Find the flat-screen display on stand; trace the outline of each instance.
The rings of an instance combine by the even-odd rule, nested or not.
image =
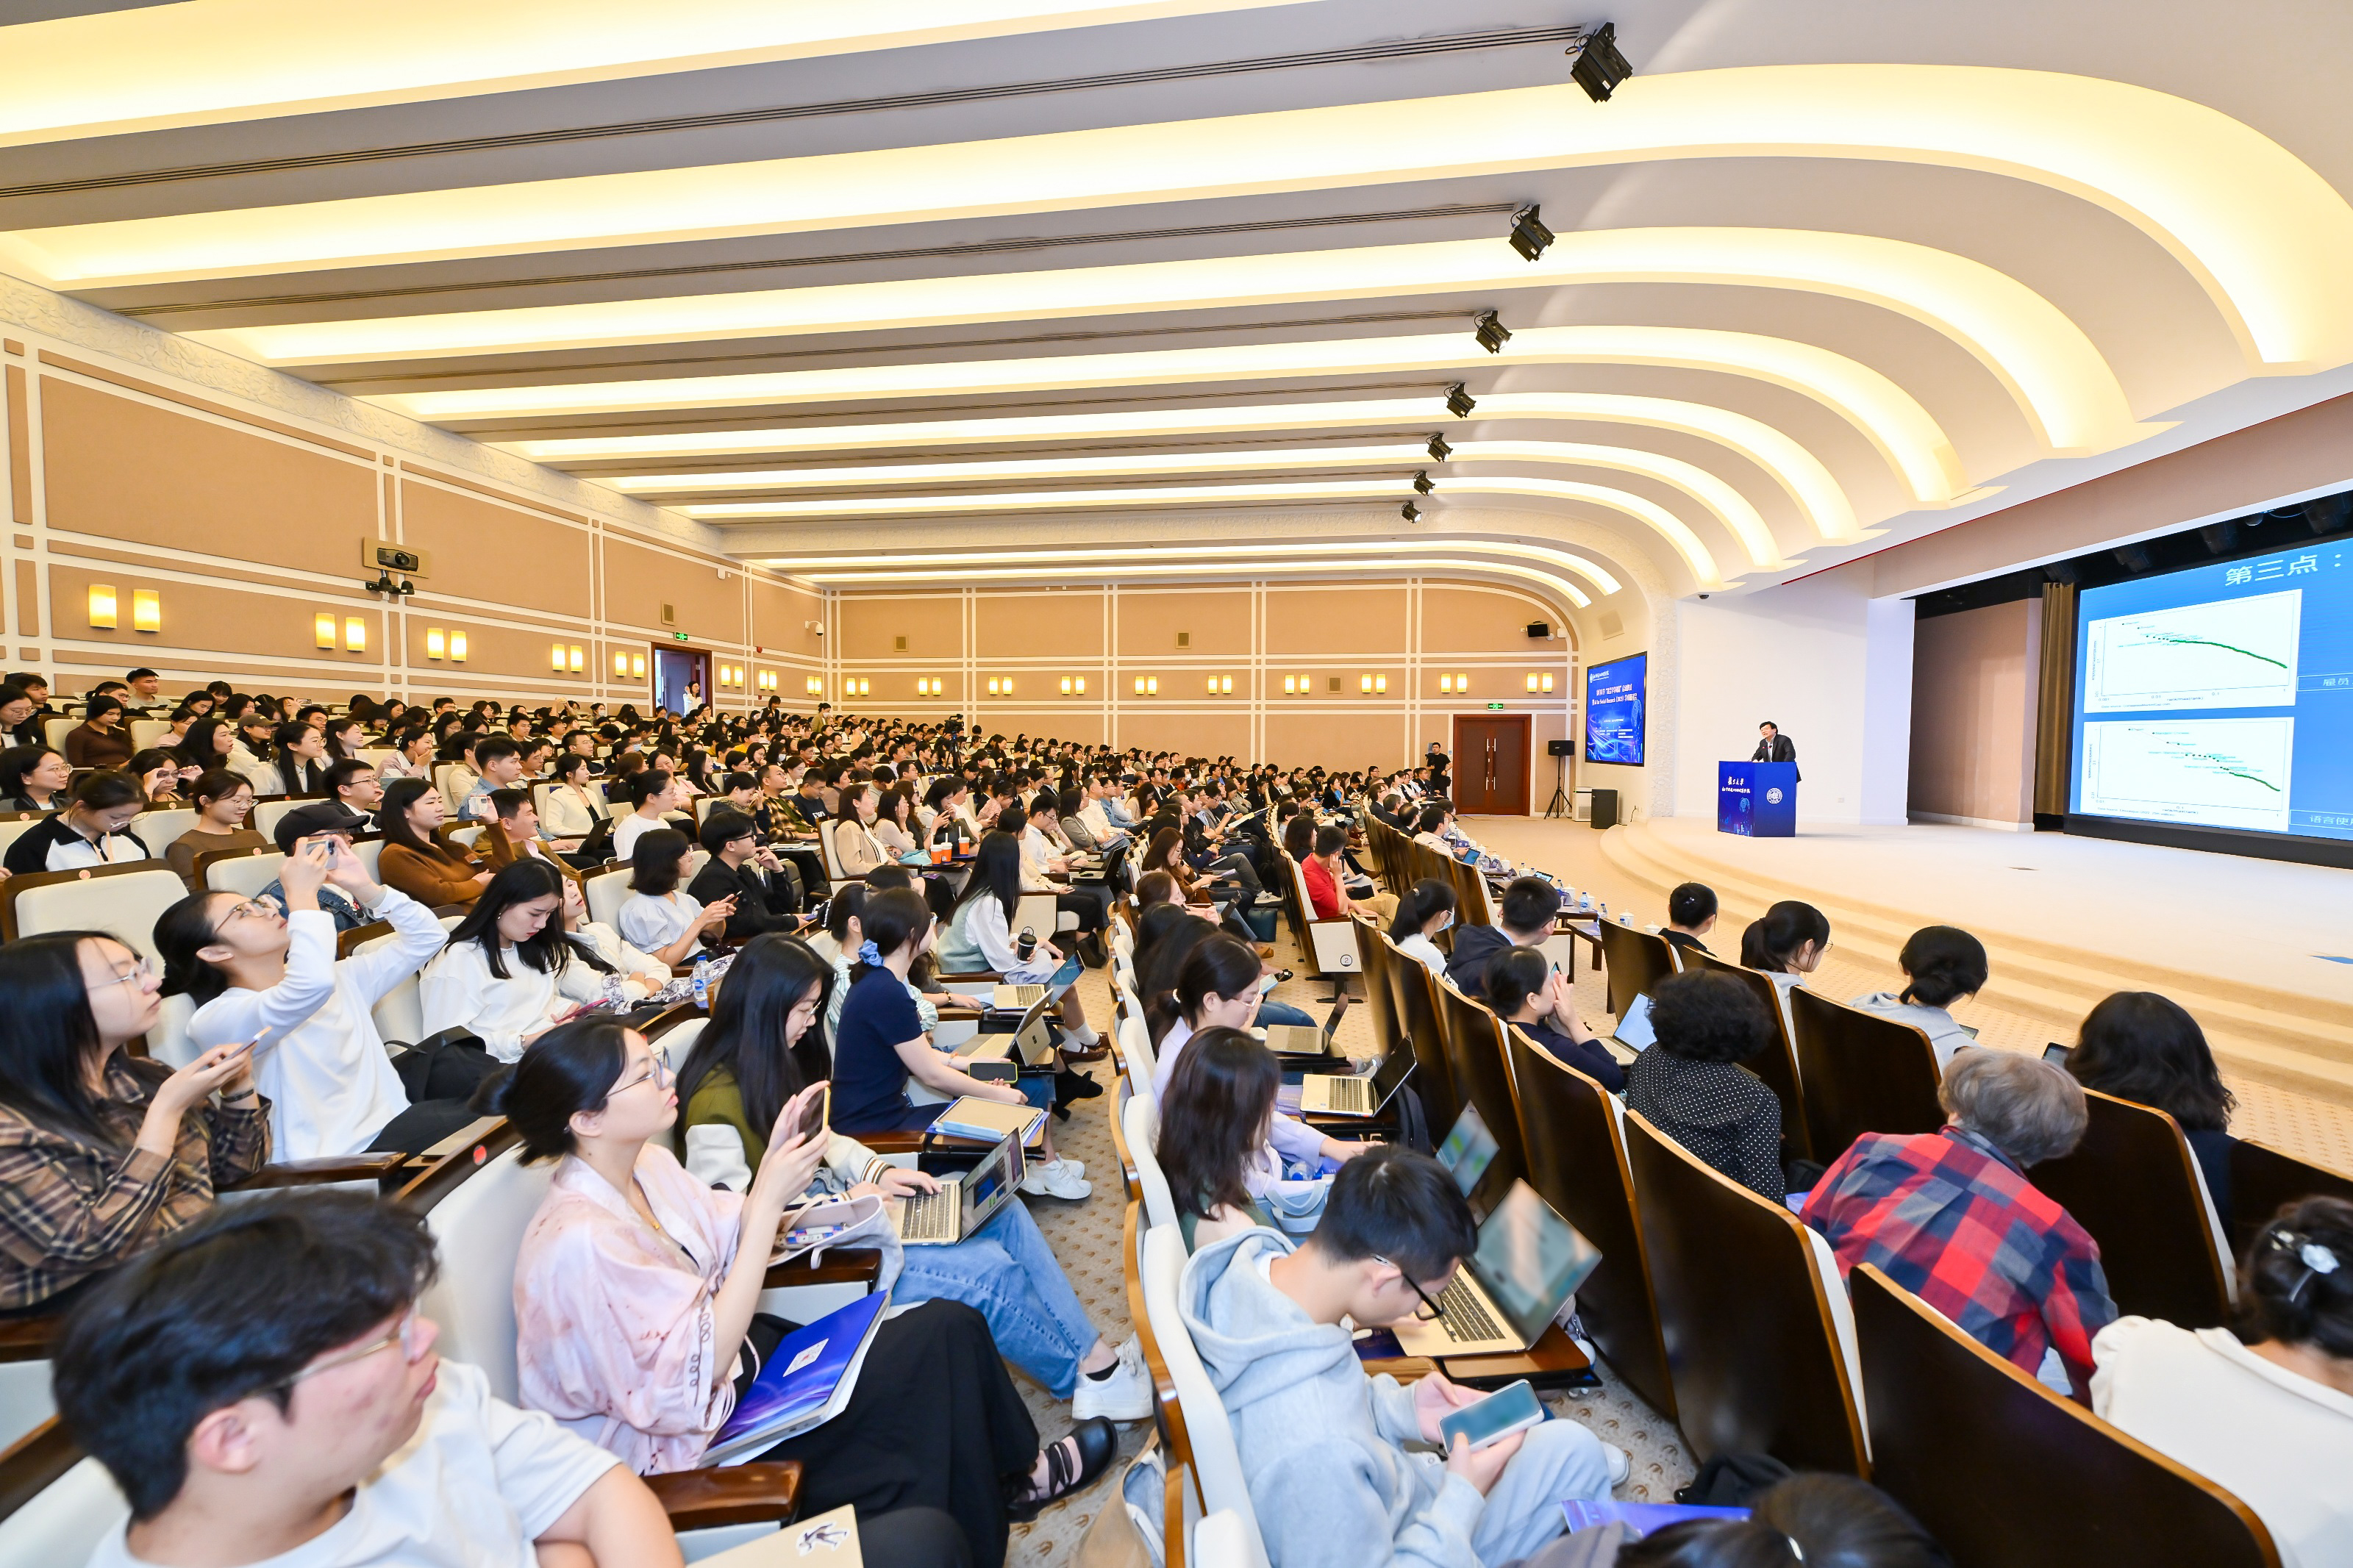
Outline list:
[[[1588,668],[1586,674],[1584,759],[1587,763],[1640,766],[1645,760],[1647,656],[1645,652]]]

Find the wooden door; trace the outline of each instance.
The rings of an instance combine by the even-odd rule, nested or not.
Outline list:
[[[1454,802],[1458,812],[1468,815],[1526,816],[1529,809],[1529,765],[1531,715],[1457,716],[1454,720],[1451,773]]]

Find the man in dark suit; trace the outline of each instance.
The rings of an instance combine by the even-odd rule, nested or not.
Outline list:
[[[1795,763],[1796,756],[1793,742],[1779,732],[1775,722],[1766,721],[1759,725],[1760,739],[1750,761]],[[1802,773],[1796,775],[1799,782],[1802,782]]]

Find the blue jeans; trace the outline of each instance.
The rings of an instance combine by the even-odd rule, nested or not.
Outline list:
[[[1309,1014],[1294,1005],[1270,999],[1261,999],[1254,1022],[1261,1026],[1283,1026],[1320,1027]]]
[[[985,1316],[1000,1353],[1059,1400],[1068,1400],[1075,1391],[1081,1362],[1100,1337],[1029,1210],[1015,1197],[977,1233],[953,1246],[907,1247],[902,1271],[892,1291],[894,1306],[941,1298],[969,1305]]]

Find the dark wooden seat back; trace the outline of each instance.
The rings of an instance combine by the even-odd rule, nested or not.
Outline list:
[[[2230,1160],[2232,1213],[2228,1219],[2233,1258],[2242,1256],[2249,1243],[2284,1205],[2310,1196],[2334,1196],[2353,1202],[2353,1178],[2253,1141],[2239,1140],[2232,1144]]]
[[[1674,1394],[1677,1421],[1701,1461],[1721,1453],[1767,1452],[1793,1468],[1863,1475],[1866,1464],[1856,1405],[1824,1285],[1803,1226],[1788,1209],[1723,1178],[1641,1117],[1628,1112],[1623,1121],[1624,1143]]]
[[[1974,1341],[1867,1263],[1850,1277],[1871,1433],[1873,1482],[1911,1512],[1947,1548],[1957,1568],[2143,1568],[2158,1563],[2212,1568],[2275,1568],[2280,1559],[2267,1532],[2244,1504],[2230,1493],[2126,1436]]]
[[[1621,1016],[1634,997],[1650,993],[1662,981],[1678,971],[1672,945],[1661,937],[1604,918],[1599,925],[1607,984],[1607,1008],[1614,1016]]]
[[[1932,1046],[1918,1028],[1837,1003],[1799,985],[1788,994],[1793,1040],[1813,1159],[1830,1165],[1863,1132],[1905,1134],[1936,1132],[1946,1120],[1936,1095],[1941,1080]]]
[[[2158,1318],[2189,1328],[2223,1326],[2230,1320],[2230,1297],[2222,1258],[2189,1148],[2174,1119],[2163,1111],[2086,1089],[2087,1126],[2083,1141],[2073,1153],[2032,1166],[2027,1176],[2037,1188],[2062,1205],[2097,1242],[2111,1296],[2122,1313]]]
[[[1509,1047],[1530,1184],[1602,1253],[1602,1260],[1577,1290],[1577,1312],[1598,1348],[1620,1377],[1654,1408],[1672,1418],[1676,1407],[1623,1145],[1609,1097],[1601,1086],[1512,1030]]]
[[[1448,1061],[1455,1086],[1464,1101],[1476,1107],[1500,1145],[1499,1161],[1506,1162],[1513,1176],[1524,1175],[1527,1168],[1504,1036],[1513,1031],[1493,1011],[1448,986],[1438,986]],[[1433,1132],[1442,1136],[1443,1129],[1433,1126]]]
[[[1419,962],[1398,949],[1384,936],[1379,940],[1387,948],[1398,1024],[1418,1064],[1413,1085],[1420,1096],[1434,1137],[1442,1137],[1457,1118],[1464,1102],[1462,1088],[1456,1083],[1438,1006],[1440,987],[1436,977]]]
[[[1412,962],[1389,945],[1375,921],[1356,916],[1356,946],[1365,978],[1366,1006],[1374,1037],[1383,1057],[1403,1046],[1403,1035],[1398,1020],[1394,983],[1388,973],[1390,965],[1398,961]]]
[[[1780,1101],[1785,1156],[1811,1158],[1811,1146],[1794,1050],[1774,984],[1765,973],[1687,950],[1680,955],[1687,969],[1726,974],[1750,991],[1761,1004],[1772,1023],[1773,1041],[1763,1052],[1740,1063],[1769,1087]]]

